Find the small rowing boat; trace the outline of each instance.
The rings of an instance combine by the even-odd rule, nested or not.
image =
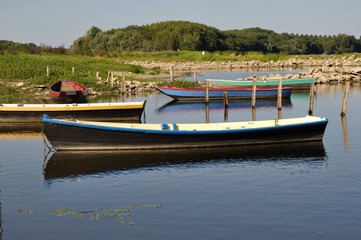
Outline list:
[[[69,80],[60,80],[52,85],[50,88],[49,95],[54,98],[70,98],[75,100],[85,98],[89,95],[87,88],[87,87],[82,84],[75,81]]]
[[[328,122],[326,118],[311,116],[296,118],[269,120],[237,122],[201,123],[154,123],[148,124],[134,123],[122,123],[89,121],[85,121],[73,119],[54,119],[44,114],[43,119],[44,127],[43,131],[49,143],[58,151],[65,150],[144,150],[167,149],[205,148],[214,147],[227,147],[243,145],[253,145],[291,143],[317,141],[322,141],[325,129]]]
[[[0,104],[0,123],[18,123],[41,122],[43,114],[47,114],[50,116],[57,118],[76,118],[86,120],[109,121],[125,121],[140,122],[141,116],[144,110],[146,100],[139,102],[122,102],[100,103],[81,103],[59,104]]]

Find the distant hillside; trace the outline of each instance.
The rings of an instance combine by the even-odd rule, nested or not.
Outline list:
[[[66,51],[65,47],[58,47],[54,48],[50,46],[44,46],[46,45],[39,46],[33,43],[25,43],[27,44],[13,42],[11,41],[4,40],[0,40],[0,54],[5,53],[3,52],[13,53],[22,52],[35,54],[38,53],[45,51],[46,52],[61,53],[65,53]]]

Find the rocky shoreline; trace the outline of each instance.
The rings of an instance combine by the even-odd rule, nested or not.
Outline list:
[[[163,70],[174,71],[174,76],[181,76],[185,72],[196,72],[202,70],[233,71],[249,69],[249,71],[260,70],[268,71],[290,69],[305,69],[298,74],[294,74],[280,75],[282,74],[263,76],[253,76],[245,79],[258,79],[263,80],[285,78],[317,78],[317,83],[341,82],[346,81],[361,81],[361,57],[357,57],[354,55],[343,57],[344,58],[336,58],[331,56],[319,58],[292,58],[285,61],[269,62],[252,61],[224,62],[172,62],[140,61],[126,62],[129,64],[139,65],[148,68],[160,67]]]

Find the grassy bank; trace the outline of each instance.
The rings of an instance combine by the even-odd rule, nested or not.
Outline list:
[[[118,58],[110,58],[83,56],[79,55],[42,54],[26,54],[21,53],[17,54],[0,54],[0,103],[9,102],[21,100],[25,101],[33,96],[37,90],[32,86],[41,85],[49,87],[58,80],[65,79],[71,79],[82,83],[98,92],[110,92],[116,89],[104,83],[108,76],[108,72],[113,71],[140,74],[156,75],[160,73],[160,69],[147,69],[139,66],[124,64],[118,61]],[[96,79],[97,73],[102,80]],[[135,78],[127,76],[127,80]]]
[[[97,72],[101,78],[106,79],[109,71],[126,72],[149,74],[158,74],[160,69],[148,69],[138,66],[120,63],[117,58],[105,58],[74,55],[40,54],[42,55],[22,54],[13,55],[11,54],[4,54],[0,56],[0,79],[10,81],[29,81],[35,84],[48,84],[61,79],[70,79],[78,81],[91,86],[95,86],[95,80]],[[50,72],[46,72],[48,68]]]
[[[0,102],[9,102],[16,101],[20,97],[30,99],[34,94],[34,89],[28,86],[43,85],[48,87],[53,83],[61,79],[71,79],[82,83],[98,92],[109,92],[116,90],[103,82],[107,79],[109,71],[123,72],[127,73],[127,80],[154,81],[158,81],[160,74],[167,75],[168,71],[162,71],[158,67],[150,69],[135,65],[125,64],[123,62],[138,61],[179,62],[212,62],[247,61],[272,62],[283,61],[292,58],[325,58],[331,56],[324,56],[320,55],[312,56],[299,56],[279,54],[265,54],[254,52],[243,53],[229,52],[204,52],[181,51],[179,52],[148,52],[150,53],[138,52],[120,53],[115,55],[103,57],[63,54],[53,54],[49,53],[33,54],[26,54],[22,53],[14,54],[0,54]],[[334,58],[348,57],[352,55],[359,57],[361,54],[344,54],[342,55],[333,55]],[[95,78],[98,72],[101,80]],[[141,75],[147,75],[146,80]]]

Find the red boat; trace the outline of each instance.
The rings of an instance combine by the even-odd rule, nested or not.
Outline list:
[[[79,83],[71,80],[61,80],[53,84],[50,88],[49,95],[54,98],[67,98],[78,99],[85,98],[89,95],[88,92],[87,87],[82,84]]]

